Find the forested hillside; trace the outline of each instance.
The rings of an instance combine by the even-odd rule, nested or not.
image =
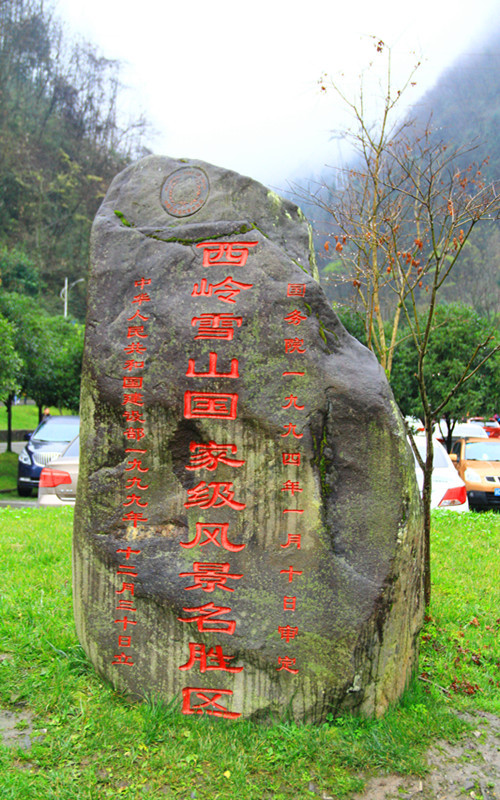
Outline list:
[[[478,161],[489,160],[488,173],[491,179],[500,179],[500,28],[485,41],[470,43],[470,51],[461,57],[440,76],[435,85],[414,107],[413,116],[423,125],[430,120],[436,136],[446,139],[451,144],[474,147],[472,156],[463,155],[461,166],[466,166],[471,156]]]
[[[36,299],[36,304],[53,313],[62,313],[60,294],[66,276],[70,284],[87,275],[89,237],[91,222],[111,179],[133,157],[141,155],[142,120],[124,126],[118,119],[119,65],[102,57],[91,44],[69,40],[44,0],[0,0],[0,291],[21,293]],[[84,320],[86,285],[82,280],[71,291],[70,314],[80,320]]]
[[[470,52],[461,57],[442,74],[435,85],[413,109],[412,114],[420,126],[430,125],[434,141],[444,141],[451,147],[460,147],[465,152],[456,159],[457,167],[466,170],[471,162],[477,164],[485,180],[500,182],[500,27],[484,42],[471,42]],[[490,317],[500,312],[500,221],[485,219],[471,237],[442,296],[443,300],[464,302],[473,306],[477,311]]]

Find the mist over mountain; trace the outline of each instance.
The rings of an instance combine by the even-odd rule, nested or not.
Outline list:
[[[489,157],[488,176],[492,181],[500,179],[500,27],[485,41],[472,44],[470,52],[466,53],[441,74],[433,88],[426,93],[413,109],[413,116],[422,125],[430,123],[435,136],[451,145],[475,148],[461,160],[480,162]]]
[[[473,163],[486,183],[500,181],[500,25],[486,40],[471,43],[471,48],[439,76],[434,84],[407,113],[407,119],[414,124],[415,135],[425,129],[430,130],[433,144],[446,144],[450,151],[459,150],[454,162],[458,169],[465,170]],[[480,313],[490,317],[500,312],[500,221],[486,219],[478,223],[450,276],[440,293],[440,302],[462,302],[473,306]],[[335,167],[320,170],[292,184],[289,197],[301,207],[313,226],[316,249],[323,285],[331,301],[348,302],[352,292],[346,284],[341,285],[330,277],[341,269],[332,258],[332,249],[325,250],[325,243],[337,233],[332,215],[328,211],[328,206],[336,202],[338,171]],[[346,166],[356,168],[355,159]],[[343,181],[346,174],[342,164]]]
[[[486,183],[500,181],[500,25],[485,40],[470,44],[472,48],[440,75],[433,88],[426,93],[411,111],[418,126],[429,126],[434,140],[462,150],[455,160],[456,166],[465,171],[472,162],[479,168]],[[490,317],[500,312],[500,220],[485,220],[480,222],[473,233],[441,296],[442,301],[457,301],[472,305],[482,314]]]

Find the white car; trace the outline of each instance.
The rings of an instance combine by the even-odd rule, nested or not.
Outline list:
[[[434,439],[434,450],[431,499],[431,508],[449,509],[456,511],[468,511],[469,507],[465,483],[458,474],[446,450],[438,440]],[[418,434],[413,438],[421,456],[425,461],[426,447],[426,437]],[[423,473],[415,459],[415,466],[418,485],[421,492],[423,488]]]
[[[482,425],[477,423],[467,422],[465,423],[456,423],[452,432],[452,439],[454,440],[458,438],[471,437],[487,438],[488,436]],[[447,434],[447,426],[446,421],[442,420],[434,426],[433,433],[433,437],[445,441]]]

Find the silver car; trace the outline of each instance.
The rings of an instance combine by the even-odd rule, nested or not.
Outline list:
[[[55,459],[42,469],[38,489],[38,504],[42,506],[71,505],[75,504],[79,464],[79,436],[76,436],[70,443],[59,458]]]

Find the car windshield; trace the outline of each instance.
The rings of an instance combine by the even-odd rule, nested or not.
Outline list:
[[[70,443],[64,452],[64,457],[79,457],[79,435]]]
[[[465,450],[465,457],[467,460],[482,461],[500,461],[500,442],[495,442],[486,440],[483,442],[476,442],[466,443]]]
[[[449,464],[444,449],[439,443],[434,442],[433,465],[434,468],[448,468]],[[425,460],[426,454],[426,444],[425,439],[415,438],[415,442],[420,455],[424,461]]]
[[[79,420],[74,420],[61,422],[50,418],[43,422],[35,432],[32,438],[36,441],[43,442],[70,442],[79,433]]]

